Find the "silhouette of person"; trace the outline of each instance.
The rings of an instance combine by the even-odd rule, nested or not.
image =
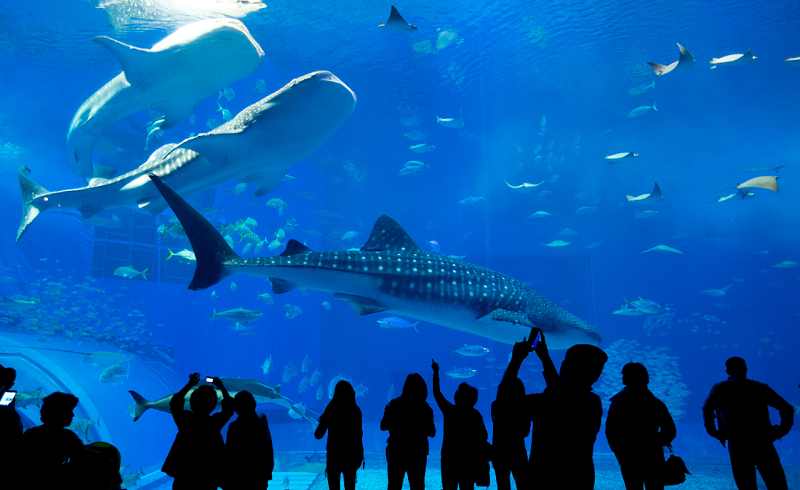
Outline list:
[[[593,489],[595,477],[593,458],[593,446],[601,425],[603,411],[600,397],[591,391],[592,384],[597,381],[608,358],[606,354],[598,347],[586,344],[578,344],[568,349],[562,362],[560,372],[556,372],[548,353],[543,332],[534,327],[531,333],[531,339],[535,339],[538,332],[542,337],[534,349],[532,340],[524,340],[515,344],[510,362],[503,380],[516,378],[522,362],[531,351],[535,350],[543,364],[543,373],[547,386],[543,393],[525,395],[524,408],[533,423],[531,452],[528,467],[529,485],[544,489],[568,488],[572,490]]]
[[[789,433],[793,424],[793,410],[791,405],[773,391],[768,385],[746,378],[747,370],[745,361],[739,357],[732,357],[726,361],[728,379],[714,385],[704,403],[702,409],[705,427],[709,435],[719,440],[724,447],[727,441],[733,474],[737,487],[741,490],[756,490],[756,468],[769,490],[787,489],[787,480],[778,455],[772,443]],[[774,426],[770,423],[768,406],[779,410],[781,425]]]
[[[189,378],[189,382],[172,397],[169,404],[171,413],[178,428],[178,433],[163,466],[162,471],[174,478],[173,486],[175,490],[187,489],[192,490],[217,489],[221,482],[223,476],[220,472],[225,452],[221,430],[232,416],[234,412],[233,400],[218,377],[213,378],[213,383],[223,394],[220,402],[216,390],[207,384],[192,390],[200,381],[199,373],[192,373]],[[190,402],[191,411],[184,409],[186,395],[191,391]],[[221,405],[221,412],[211,415],[219,400]]]
[[[616,456],[620,466],[626,490],[658,489],[663,490],[664,486],[663,477],[664,454],[663,447],[669,445],[676,435],[676,426],[665,404],[648,390],[649,375],[645,366],[639,363],[627,363],[622,370],[622,378],[625,388],[611,398],[611,402],[606,422],[606,435],[609,445]]]
[[[503,380],[498,386],[496,399],[491,406],[491,415],[493,424],[492,447],[492,464],[494,468],[498,490],[510,490],[510,480],[512,473],[518,490],[527,488],[527,474],[528,454],[524,439],[529,435],[531,422],[523,410],[525,388],[521,380],[517,378]]]
[[[256,400],[250,392],[245,390],[237,393],[234,399],[234,410],[238,416],[230,425],[227,432],[227,439],[225,447],[227,466],[226,470],[228,474],[223,485],[224,490],[264,490],[268,488],[268,483],[271,478],[274,467],[274,456],[272,439],[266,414],[256,414]]]
[[[0,406],[0,441],[0,477],[8,488],[15,488],[19,472],[20,454],[19,450],[23,434],[23,427],[20,416],[15,407],[15,400],[12,400],[8,406]],[[6,368],[0,365],[0,395],[11,389],[15,383],[16,371],[12,368]]]
[[[439,364],[432,360],[434,398],[444,417],[443,440],[441,454],[441,473],[443,490],[472,490],[480,477],[480,471],[487,462],[485,448],[488,436],[482,416],[474,407],[478,400],[478,390],[465,382],[460,383],[454,396],[455,404],[449,402],[440,391]],[[488,474],[488,465],[485,470]]]
[[[84,453],[84,445],[78,436],[67,428],[72,422],[74,415],[73,411],[80,400],[73,395],[60,392],[54,392],[44,398],[40,411],[42,425],[28,429],[23,435],[21,457],[25,458],[27,469],[22,474],[30,475],[36,479],[37,488],[72,488],[72,483],[76,483],[72,470],[73,465],[80,463]]]
[[[344,484],[345,490],[355,490],[356,482],[356,472],[364,459],[362,419],[362,413],[355,400],[356,394],[351,384],[347,381],[341,380],[335,385],[334,396],[319,419],[319,424],[315,432],[316,439],[321,439],[328,432],[327,445],[327,464],[326,473],[330,490],[340,490],[340,475],[344,477]]]
[[[388,477],[388,490],[401,490],[407,472],[410,490],[425,490],[425,472],[429,448],[428,437],[434,437],[436,433],[432,410],[426,401],[428,394],[427,386],[423,378],[416,372],[406,378],[401,396],[392,400],[386,405],[380,428],[389,433],[386,452]]]

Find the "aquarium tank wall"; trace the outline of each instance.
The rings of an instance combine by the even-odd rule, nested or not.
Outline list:
[[[800,411],[796,352],[800,343],[800,71],[799,4],[783,0],[766,4],[697,2],[346,2],[114,0],[11,2],[0,5],[0,164],[3,210],[0,227],[0,364],[17,369],[18,410],[26,428],[38,425],[42,397],[60,390],[80,397],[72,428],[84,442],[107,441],[120,449],[126,488],[168,488],[172,481],[160,470],[177,431],[162,399],[178,391],[194,371],[255,393],[258,411],[267,414],[276,452],[275,485],[325,488],[325,440],[314,439],[316,423],[341,379],[353,384],[363,416],[366,467],[359,472],[358,487],[386,485],[386,433],[378,428],[386,402],[400,395],[407,374],[420,373],[431,388],[431,359],[442,365],[442,390],[449,400],[462,380],[480,390],[477,406],[492,437],[491,407],[514,344],[540,326],[558,368],[568,347],[584,342],[599,346],[610,358],[593,390],[604,401],[603,425],[612,396],[622,389],[621,366],[638,361],[649,370],[651,391],[665,403],[678,428],[673,451],[685,459],[697,484],[733,489],[728,453],[704,430],[701,407],[713,384],[726,379],[725,360],[736,355],[746,360],[749,378],[766,383]],[[598,488],[624,488],[602,426],[594,445]],[[800,436],[796,428],[775,444],[791,485],[800,485]],[[427,485],[438,484],[443,418],[430,394],[437,429],[428,462]],[[518,374],[529,394],[545,390],[542,364],[531,354]]]

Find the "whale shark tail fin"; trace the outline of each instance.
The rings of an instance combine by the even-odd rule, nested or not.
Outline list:
[[[18,173],[20,187],[23,203],[22,220],[17,233],[16,240],[17,243],[29,226],[40,213],[51,207],[51,204],[46,197],[51,193],[27,176],[32,171],[24,166],[20,166]]]
[[[232,267],[237,265],[242,260],[230,247],[216,228],[174,191],[161,181],[157,175],[150,174],[150,178],[173,211],[183,227],[195,253],[197,265],[194,276],[188,287],[191,291],[205,289],[234,274]]]

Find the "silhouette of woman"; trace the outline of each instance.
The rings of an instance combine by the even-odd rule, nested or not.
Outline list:
[[[336,384],[333,398],[319,419],[319,425],[315,432],[315,437],[320,440],[328,431],[327,448],[327,466],[326,471],[330,490],[338,490],[340,486],[340,474],[344,479],[345,490],[355,490],[356,478],[356,473],[364,458],[362,438],[363,434],[362,425],[362,414],[355,400],[355,391],[349,382],[342,380]]]

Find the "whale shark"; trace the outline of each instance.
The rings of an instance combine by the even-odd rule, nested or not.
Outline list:
[[[680,53],[679,60],[665,66],[661,64],[650,62],[648,63],[658,77],[668,73],[682,71],[693,66],[696,61],[689,51],[679,44],[678,45]]]
[[[119,61],[123,71],[87,99],[80,107],[72,119],[67,135],[65,154],[70,169],[88,184],[95,177],[108,177],[108,174],[96,174],[92,164],[92,153],[94,145],[105,129],[126,116],[151,107],[165,114],[156,125],[157,129],[165,130],[177,124],[190,115],[200,101],[254,71],[262,62],[264,52],[239,20],[226,18],[217,18],[199,21],[180,28],[148,49],[134,47],[104,36],[94,38],[95,42],[107,48]]]
[[[333,293],[334,298],[347,302],[354,313],[359,316],[384,312],[413,318],[510,344],[517,342],[529,333],[533,325],[547,333],[548,346],[562,350],[578,343],[600,343],[602,337],[592,326],[553,303],[523,283],[506,275],[456,259],[423,251],[393,219],[384,215],[378,219],[366,243],[359,250],[316,252],[295,240],[289,240],[280,256],[242,259],[229,247],[218,230],[156,175],[150,175],[152,180],[183,226],[197,258],[194,276],[187,288],[201,291],[236,273],[268,278],[276,295],[296,289],[305,288]]]
[[[90,185],[81,188],[50,192],[29,178],[30,169],[22,166],[18,174],[23,201],[22,221],[17,234],[17,242],[35,218],[47,209],[77,209],[85,220],[104,209],[126,206],[138,206],[156,215],[168,206],[148,177],[150,173],[156,174],[187,196],[236,179],[249,184],[257,184],[256,196],[264,195],[278,185],[291,165],[308,156],[330,137],[350,115],[356,103],[356,95],[331,72],[317,71],[295,79],[278,91],[244,109],[230,121],[209,132],[185,140],[177,144],[168,144],[156,150],[142,166],[113,179],[95,178]]]

